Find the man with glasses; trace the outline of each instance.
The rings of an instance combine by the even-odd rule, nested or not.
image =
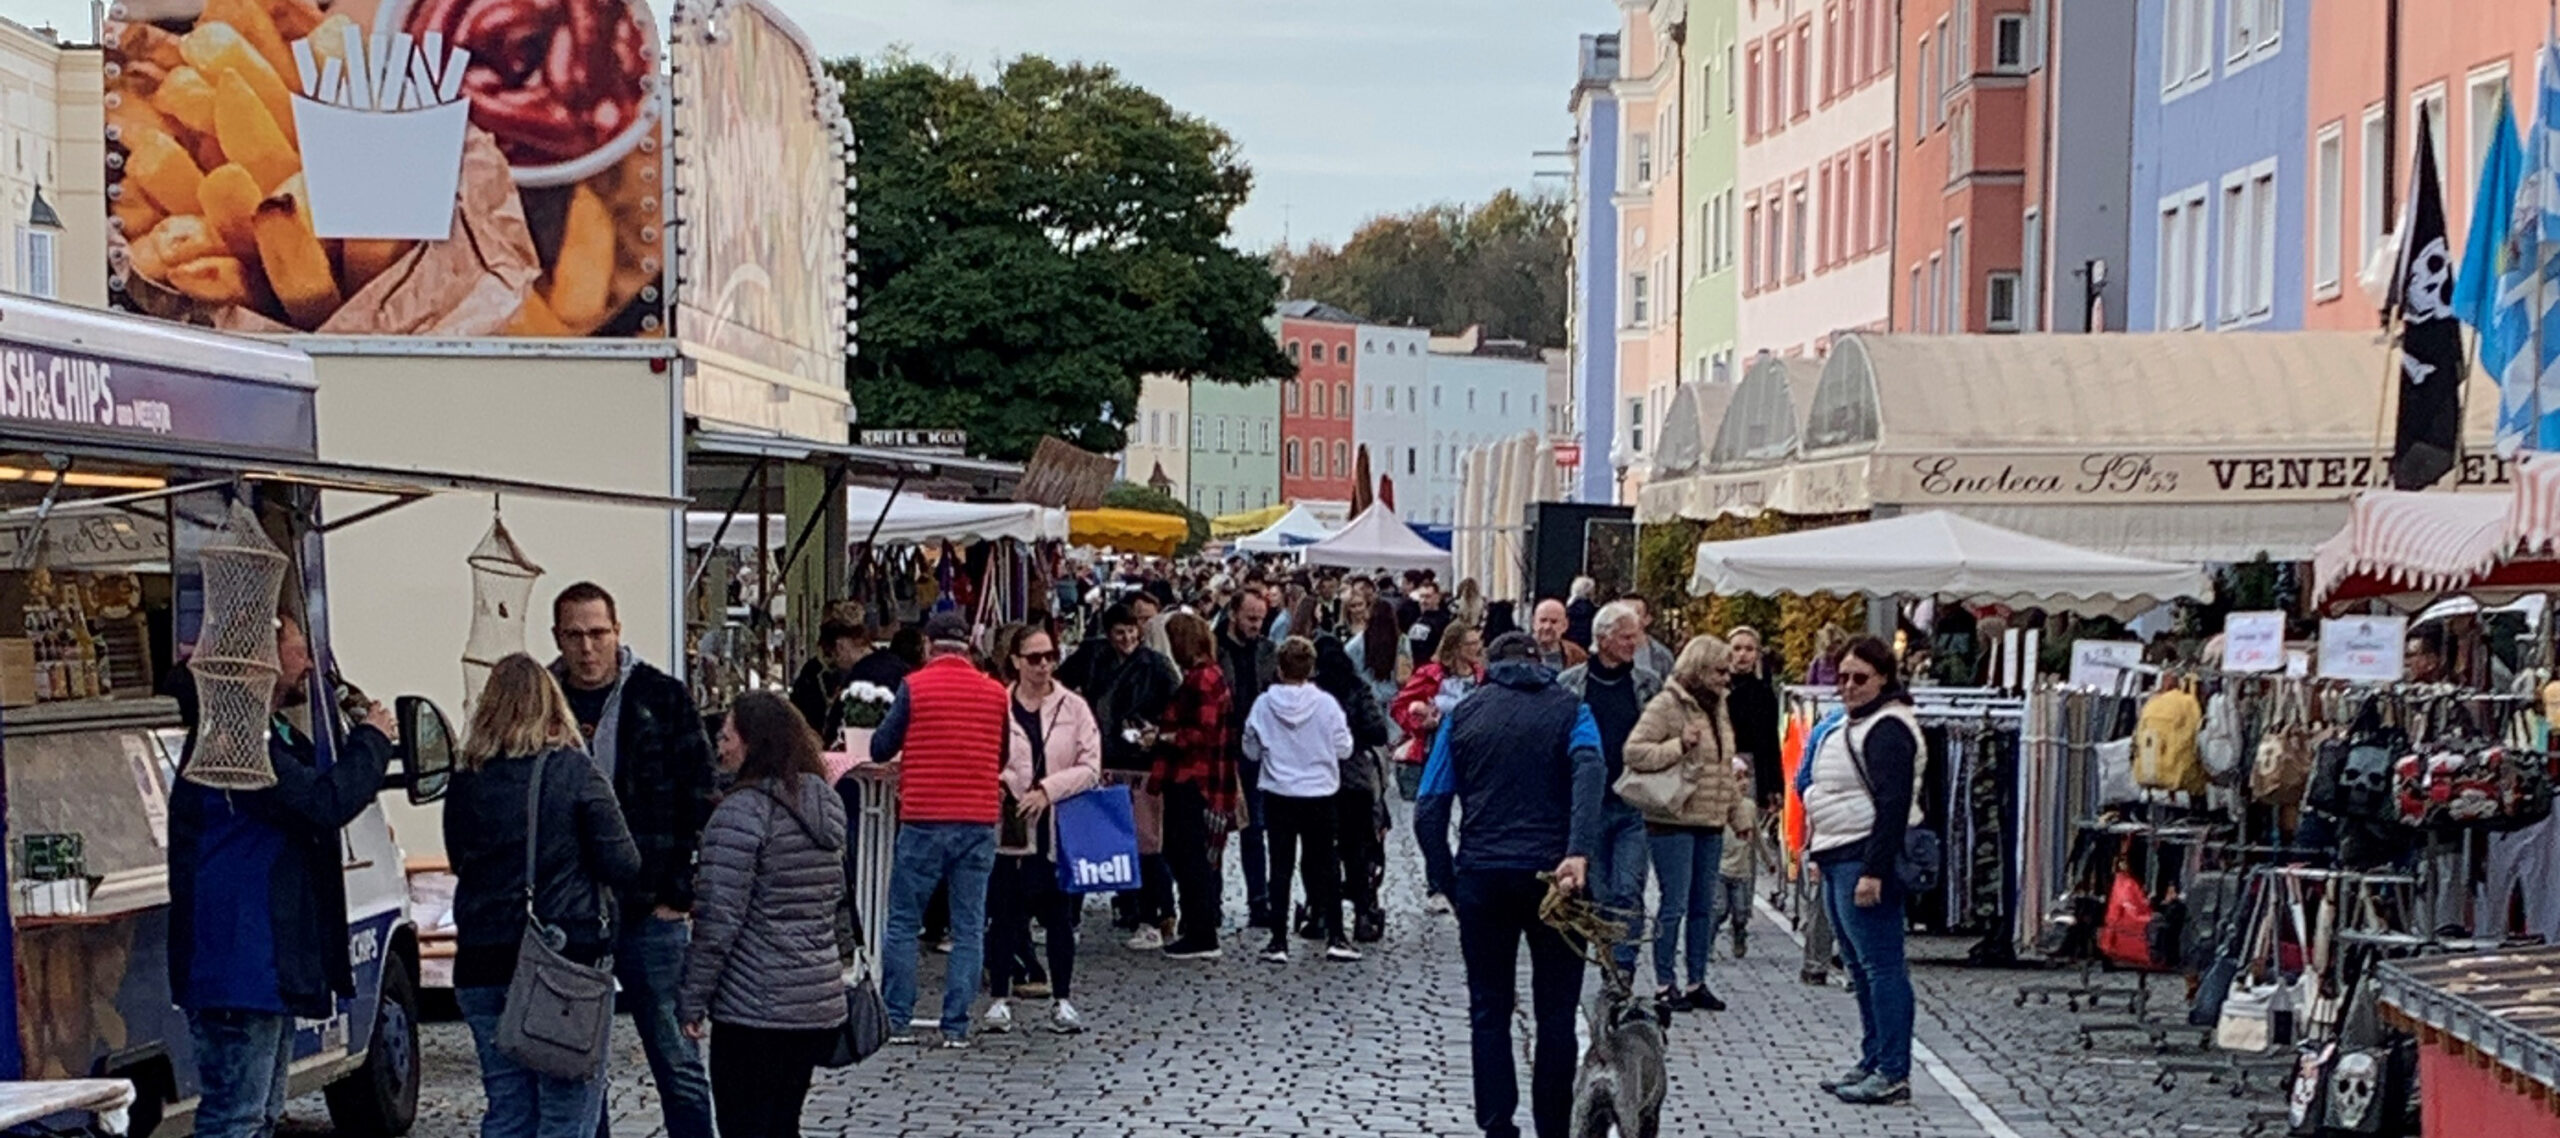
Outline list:
[[[596,763],[612,786],[643,861],[642,884],[625,892],[613,964],[656,1082],[668,1138],[713,1138],[710,1086],[701,1053],[682,1033],[675,1008],[687,951],[696,855],[713,803],[715,766],[709,741],[686,684],[642,662],[622,641],[615,598],[597,584],[580,581],[555,598],[553,635],[561,656],[552,665]],[[609,1135],[609,1117],[599,1125],[599,1136]]]

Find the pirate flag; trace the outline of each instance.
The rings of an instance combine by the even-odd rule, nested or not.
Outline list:
[[[2416,146],[2413,190],[2399,265],[2392,282],[2391,306],[2401,322],[2398,414],[2391,461],[2393,485],[2400,490],[2418,490],[2433,485],[2455,466],[2462,423],[2460,387],[2465,372],[2459,323],[2451,305],[2453,262],[2449,254],[2440,183],[2431,142]],[[2422,103],[2417,124],[2419,140],[2431,140],[2433,127]]]

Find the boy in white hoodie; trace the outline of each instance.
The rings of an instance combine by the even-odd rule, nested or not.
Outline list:
[[[1328,940],[1327,959],[1352,962],[1361,958],[1345,934],[1340,902],[1334,797],[1340,789],[1340,763],[1353,753],[1354,743],[1343,711],[1335,699],[1310,682],[1315,666],[1315,648],[1308,638],[1292,635],[1276,652],[1277,683],[1258,697],[1245,723],[1243,745],[1247,756],[1259,762],[1268,858],[1270,911],[1280,916],[1262,958],[1277,963],[1286,963],[1290,880],[1298,846],[1304,845],[1303,877],[1309,901]]]

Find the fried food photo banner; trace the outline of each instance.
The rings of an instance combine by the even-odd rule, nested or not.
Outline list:
[[[452,336],[662,336],[666,329],[664,152],[655,17],[636,0],[118,0],[106,25],[106,116],[111,280],[118,305],[157,316],[243,332]]]

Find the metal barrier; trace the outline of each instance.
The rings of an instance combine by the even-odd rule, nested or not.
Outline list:
[[[898,763],[858,765],[846,774],[860,789],[852,822],[854,855],[852,878],[848,881],[866,944],[873,946],[872,957],[876,963],[884,941],[890,879],[898,826]]]

